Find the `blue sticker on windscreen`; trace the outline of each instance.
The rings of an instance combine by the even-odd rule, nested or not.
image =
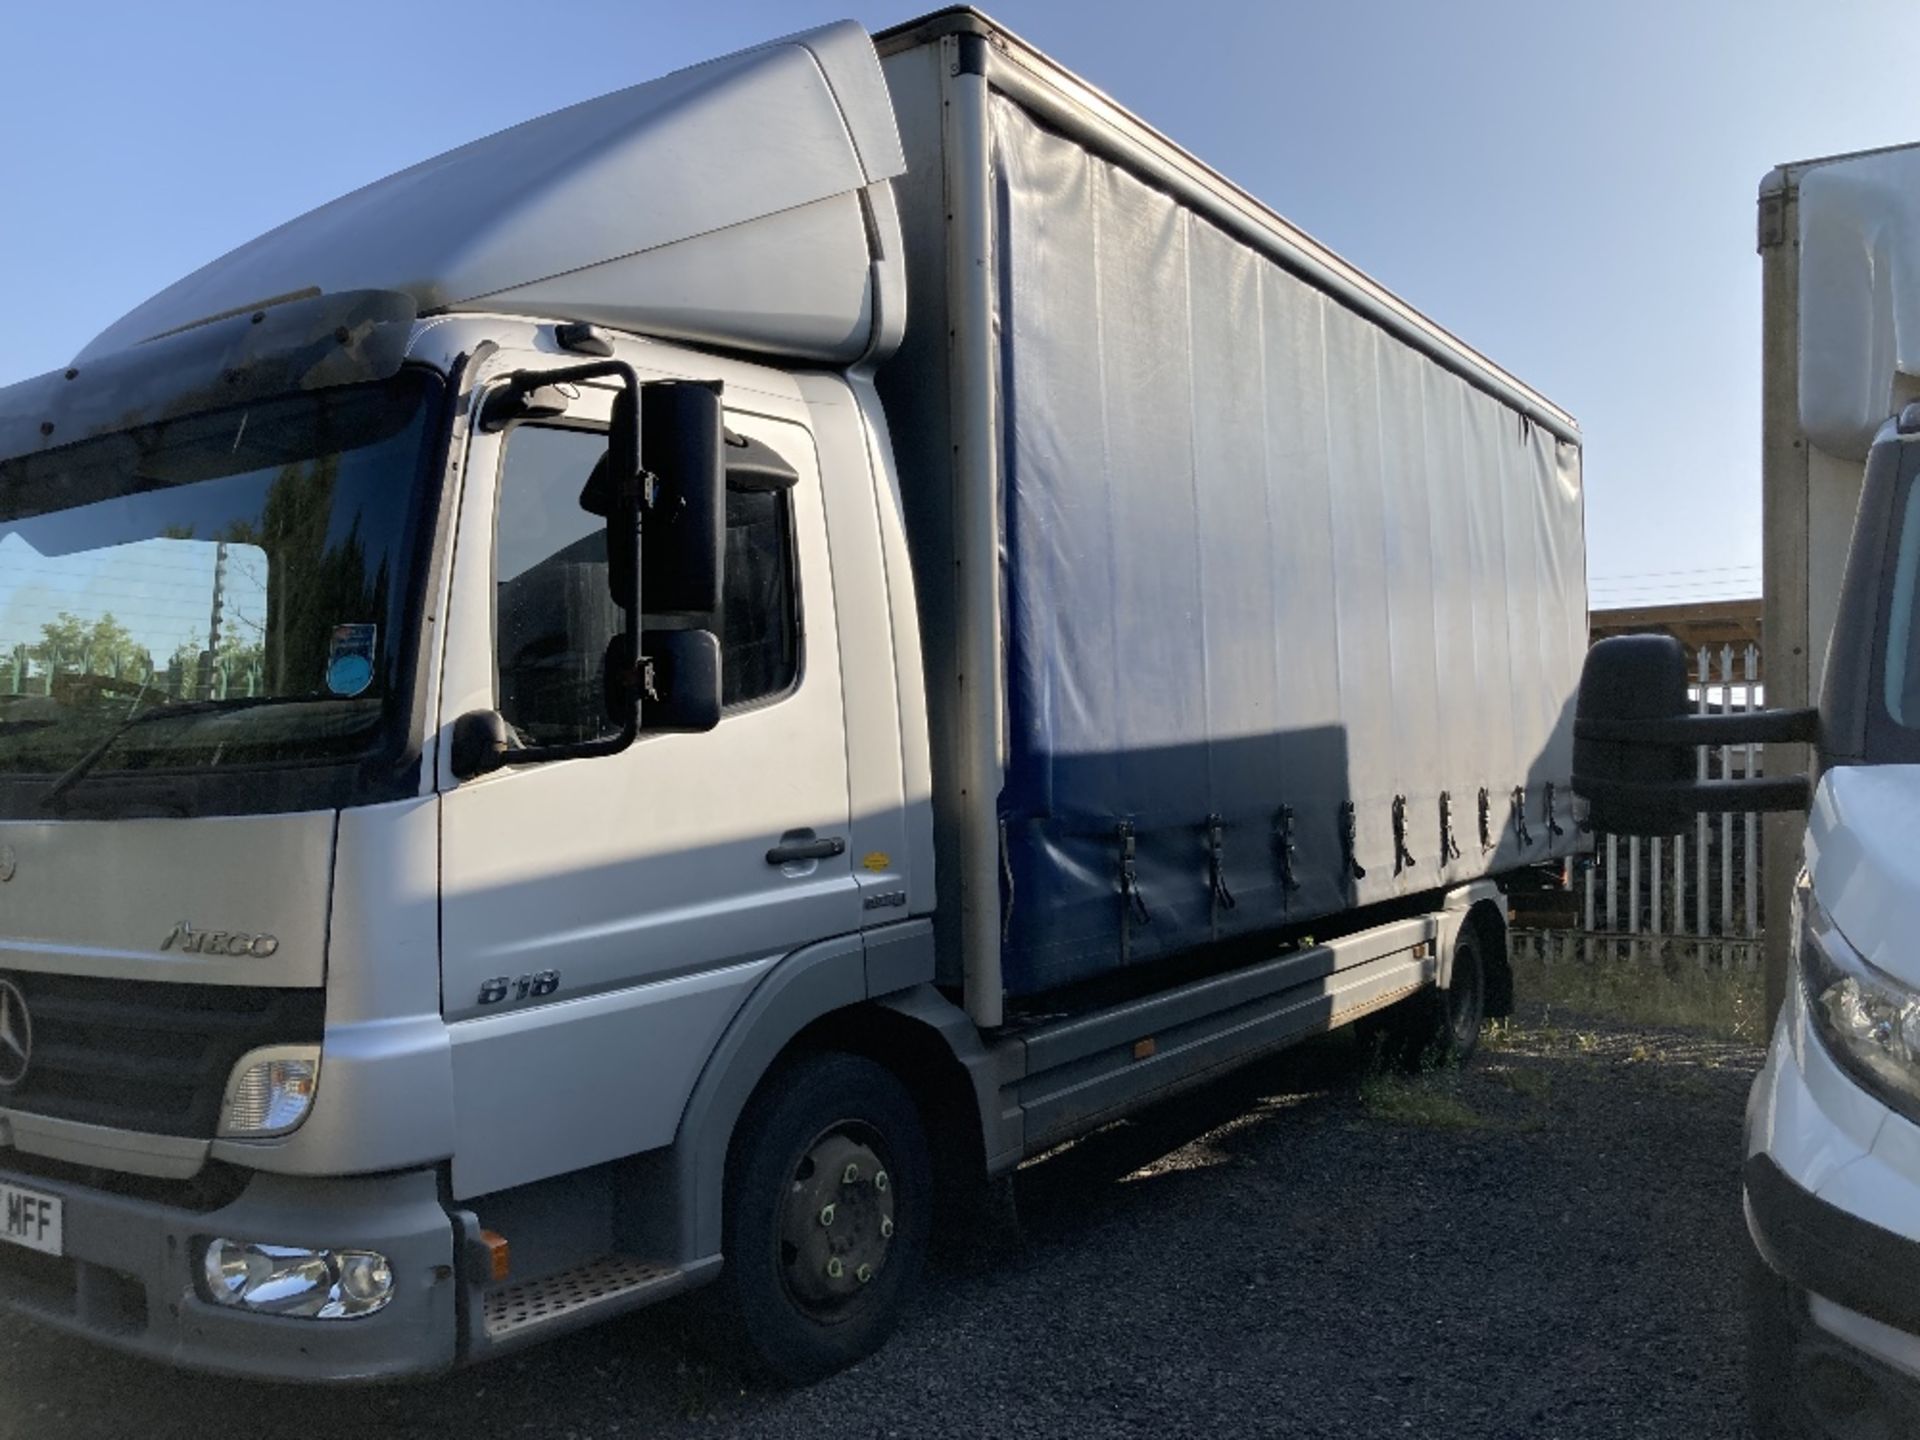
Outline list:
[[[373,679],[377,629],[374,624],[347,624],[334,627],[331,637],[326,675],[327,690],[334,695],[346,697],[356,696],[368,688]]]

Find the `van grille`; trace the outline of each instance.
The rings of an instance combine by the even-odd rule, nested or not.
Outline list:
[[[14,973],[5,976],[25,994],[32,1025],[32,1060],[22,1084],[0,1094],[0,1106],[21,1112],[145,1133],[201,1138],[214,1136],[225,1086],[234,1065],[245,1052],[263,1045],[319,1042],[325,1021],[323,990],[227,986]]]

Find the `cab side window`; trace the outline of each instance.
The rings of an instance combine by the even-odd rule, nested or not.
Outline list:
[[[579,507],[581,487],[606,448],[605,435],[587,431],[525,426],[510,433],[498,495],[495,550],[495,634],[499,712],[531,744],[561,744],[592,740],[613,732],[602,698],[603,660],[608,644],[624,620],[608,589],[604,521]]]
[[[783,693],[792,687],[798,673],[798,629],[795,607],[789,492],[728,493],[727,499],[721,624],[723,704],[728,707],[750,705]]]
[[[495,630],[499,710],[529,743],[554,744],[591,740],[613,732],[602,701],[602,657],[623,620],[608,591],[603,521],[578,506],[582,487],[606,448],[603,432],[522,425],[507,440],[499,485],[495,550]],[[721,637],[724,706],[734,709],[768,700],[790,690],[798,675],[799,637],[789,492],[728,492],[721,611],[707,622]]]

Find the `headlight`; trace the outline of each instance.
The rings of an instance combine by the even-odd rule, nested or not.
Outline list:
[[[206,1241],[200,1269],[204,1296],[217,1304],[273,1315],[322,1319],[351,1319],[373,1314],[386,1306],[393,1293],[393,1275],[387,1257],[371,1251],[308,1249],[214,1238]]]
[[[218,1134],[223,1138],[259,1138],[282,1135],[297,1127],[306,1117],[314,1099],[320,1062],[320,1047],[312,1045],[267,1047],[249,1052],[235,1066],[226,1089]]]
[[[1865,1088],[1887,1104],[1911,1116],[1920,1117],[1920,994],[1871,965],[1844,939],[1803,879],[1795,892],[1797,960],[1813,1027],[1837,1062]]]

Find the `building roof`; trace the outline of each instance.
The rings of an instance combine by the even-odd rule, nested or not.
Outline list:
[[[1730,645],[1740,654],[1750,644],[1761,651],[1760,665],[1765,664],[1762,642],[1762,599],[1757,596],[1751,598],[1592,610],[1590,614],[1590,640],[1595,641],[1614,636],[1639,633],[1660,633],[1673,636],[1692,654],[1704,647],[1715,653]]]

